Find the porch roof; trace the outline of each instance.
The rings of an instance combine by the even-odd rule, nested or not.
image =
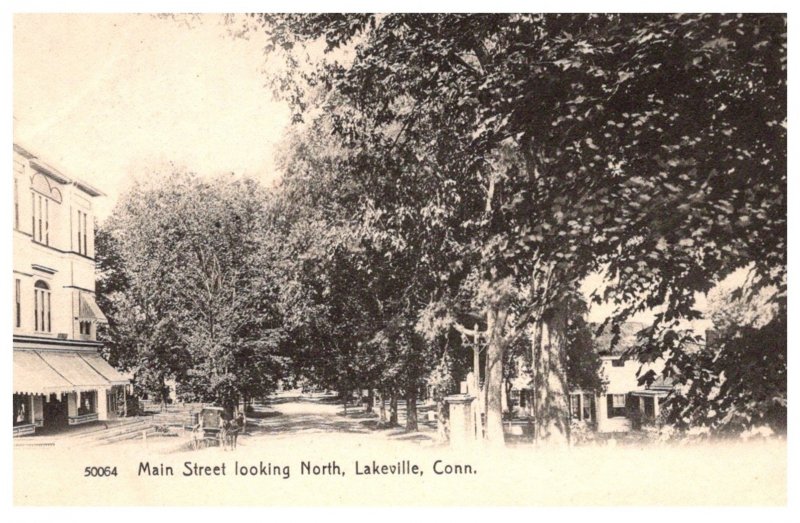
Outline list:
[[[658,389],[646,389],[644,390],[632,391],[631,394],[632,396],[641,397],[665,397],[669,394],[670,390]]]

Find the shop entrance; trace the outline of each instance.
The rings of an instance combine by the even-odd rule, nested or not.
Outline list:
[[[43,429],[47,430],[58,429],[63,428],[68,426],[68,419],[67,394],[56,394],[49,396],[49,402],[47,398],[43,405],[44,423]]]

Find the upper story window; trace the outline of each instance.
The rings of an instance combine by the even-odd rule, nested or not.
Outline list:
[[[49,199],[32,191],[32,231],[34,240],[49,246]]]
[[[34,241],[46,245],[50,245],[51,233],[50,226],[51,208],[56,217],[58,216],[58,207],[63,201],[62,194],[60,190],[57,186],[52,184],[48,177],[41,173],[37,172],[31,177],[31,233]]]
[[[35,293],[34,308],[35,313],[34,324],[35,331],[42,332],[51,332],[51,293],[48,284],[40,280],[35,283],[34,288]]]
[[[18,182],[17,178],[14,178],[14,228],[19,230],[19,201],[18,186]]]
[[[622,357],[612,360],[612,366],[615,367],[624,367],[625,365],[625,361]]]
[[[17,328],[21,327],[21,283],[20,279],[15,279],[15,325]]]
[[[88,234],[87,213],[80,210],[77,210],[77,251],[81,254],[88,255]]]
[[[90,336],[91,334],[91,325],[92,325],[91,321],[80,321],[79,324],[79,331],[81,335],[85,335]]]

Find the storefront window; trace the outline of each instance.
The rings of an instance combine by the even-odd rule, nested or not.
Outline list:
[[[107,397],[108,413],[117,413],[117,396],[114,392],[110,391],[107,393]]]
[[[13,417],[14,415],[13,424],[15,426],[22,425],[31,423],[30,400],[30,395],[13,394]]]
[[[96,411],[96,406],[97,400],[96,391],[87,391],[80,393],[79,400],[78,415],[83,415],[97,412]]]

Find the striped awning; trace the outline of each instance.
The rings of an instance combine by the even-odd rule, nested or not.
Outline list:
[[[36,351],[23,351],[13,350],[13,392],[19,394],[39,394],[46,395],[73,391],[75,387],[42,359]]]
[[[117,385],[129,384],[129,380],[122,375],[107,362],[103,358],[100,354],[94,353],[90,353],[88,354],[81,354],[80,357],[94,369],[99,374],[112,384]]]
[[[73,385],[73,390],[91,390],[101,388],[108,388],[111,384],[109,381],[96,371],[76,352],[41,351],[39,354],[46,363],[60,375]]]
[[[81,291],[80,295],[79,320],[86,320],[101,323],[108,323],[107,319],[97,304],[93,295]]]

